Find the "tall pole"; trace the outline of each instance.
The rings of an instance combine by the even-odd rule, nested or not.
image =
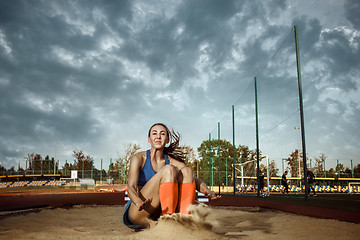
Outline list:
[[[235,150],[235,126],[234,109],[234,105],[232,105],[232,122],[233,138],[233,195],[235,195],[236,181],[235,162],[235,157],[236,159]]]
[[[220,193],[220,188],[221,184],[220,180],[221,176],[220,171],[220,122],[218,122],[218,174],[219,190],[219,195]]]
[[[339,160],[337,160],[337,170],[338,174],[337,172],[338,175],[338,179],[340,178],[340,171]],[[340,181],[338,180],[338,186],[339,184],[340,186]]]
[[[340,171],[339,160],[337,158],[337,164],[336,168],[337,166],[338,175],[340,175]]]
[[[258,120],[258,109],[257,92],[257,80],[255,76],[254,80],[255,86],[255,106],[256,124],[256,147],[257,165],[257,171],[256,169],[257,175],[257,185],[260,186],[260,180],[259,175],[260,175],[259,171],[260,171],[259,163],[260,159],[259,146],[259,137]],[[257,196],[260,197],[260,190],[258,186]]]
[[[112,166],[112,158],[110,158],[109,168],[108,173],[108,179],[112,179],[111,178],[111,174]],[[109,180],[110,182],[111,184],[112,182],[113,181]]]
[[[54,176],[56,173],[55,174],[56,171],[56,144],[55,146],[55,150],[54,163]]]
[[[299,49],[298,40],[298,36],[297,27],[295,24],[294,28],[295,38],[296,53],[297,71],[298,82],[299,96],[300,114],[301,128],[302,140],[303,164],[304,172],[305,192],[305,200],[309,199],[308,198],[309,191],[308,187],[307,174],[306,153],[305,135],[304,116],[303,106],[302,87],[301,77],[300,62]]]
[[[94,163],[93,165],[93,160],[91,160],[91,179],[93,179],[93,167]]]
[[[211,188],[212,184],[211,184],[212,182],[212,171],[211,166],[212,168],[211,157],[211,133],[209,133],[209,185]]]
[[[354,178],[353,164],[353,161],[351,160],[350,159],[351,163],[351,168],[352,178]]]
[[[266,157],[267,171],[267,194],[270,195],[270,191],[269,187],[270,183],[269,184],[270,180],[270,174],[269,163],[269,159],[267,155]]]
[[[300,185],[299,185],[301,189],[301,166],[299,156],[300,158],[300,151],[299,138],[299,134],[297,134],[297,146],[298,151],[296,160],[297,168],[297,177],[300,178]],[[300,128],[298,127],[293,128],[296,130],[300,130]],[[299,182],[299,181],[298,179],[297,182],[297,186]]]
[[[197,175],[196,173],[198,179],[199,177],[199,161],[197,158],[196,162],[197,166]]]
[[[325,163],[325,159],[323,160],[324,164],[324,176],[326,179],[326,170]],[[325,184],[326,186],[326,181]],[[324,181],[325,181],[325,180],[324,179]]]
[[[202,161],[203,159],[202,164],[202,179],[206,180],[205,179],[204,174],[205,158],[205,155],[204,142],[202,145]]]
[[[102,167],[103,163],[103,159],[101,159],[101,163],[100,174],[100,180],[102,183],[102,172],[103,168]]]

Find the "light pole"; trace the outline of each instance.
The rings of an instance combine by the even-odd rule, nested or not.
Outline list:
[[[301,166],[299,159],[300,152],[299,139],[300,131],[299,131],[297,135],[297,148],[298,146],[297,150],[298,148],[297,161],[299,166],[298,167],[298,176],[301,180]],[[300,130],[302,129],[299,127],[294,127],[294,130]],[[301,181],[300,182],[300,189],[301,187]]]

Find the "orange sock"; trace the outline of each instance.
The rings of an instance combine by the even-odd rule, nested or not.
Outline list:
[[[183,214],[190,214],[190,212],[186,209],[192,204],[194,204],[195,198],[195,193],[196,187],[195,183],[182,183],[181,185],[180,183],[179,198],[179,212]]]
[[[165,183],[160,184],[159,193],[161,207],[162,211],[162,215],[167,214],[174,214],[177,206],[178,198],[178,184],[173,182],[167,182]]]

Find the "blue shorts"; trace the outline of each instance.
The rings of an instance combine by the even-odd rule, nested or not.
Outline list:
[[[129,200],[126,205],[125,208],[123,216],[123,221],[124,225],[125,225],[130,228],[135,229],[143,229],[147,227],[143,225],[134,224],[130,218],[129,215],[129,209],[132,202],[130,201],[132,200]]]

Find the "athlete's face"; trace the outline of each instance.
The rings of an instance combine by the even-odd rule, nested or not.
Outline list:
[[[160,125],[156,125],[152,127],[150,131],[150,136],[148,137],[148,141],[151,145],[153,148],[158,149],[164,148],[167,143],[169,143],[169,140],[166,129],[164,126]]]

